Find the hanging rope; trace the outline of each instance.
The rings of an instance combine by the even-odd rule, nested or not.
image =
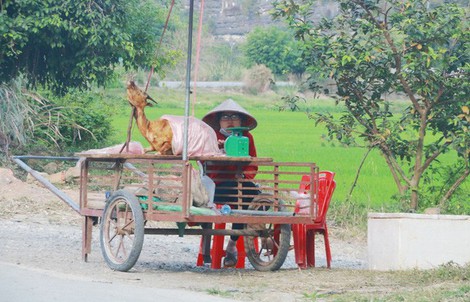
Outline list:
[[[129,121],[127,132],[127,136],[126,141],[119,152],[121,154],[125,147],[126,148],[126,152],[129,152],[129,144],[130,142],[133,123],[133,119],[136,113],[136,108],[132,106],[132,109]],[[164,35],[168,26],[172,10],[174,6],[175,0],[172,0],[169,10],[161,36],[159,42],[157,46],[156,53],[158,54],[159,50],[160,50]],[[148,77],[147,82],[145,89],[145,92],[147,92],[151,78],[152,75],[154,71],[154,68],[152,64]]]
[[[196,56],[195,69],[193,83],[194,88],[193,91],[192,114],[192,116],[195,116],[195,105],[197,102],[197,85],[198,75],[200,56],[201,40],[204,8],[204,0],[201,0],[200,9],[200,13],[198,27],[197,39],[196,52]]]
[[[160,38],[159,43],[157,47],[156,53],[158,53],[160,49],[164,35],[166,31],[170,18],[171,14],[175,1],[176,0],[172,0],[167,17],[165,23],[162,34]],[[147,92],[149,85],[151,77],[154,71],[154,68],[152,64],[148,77],[147,82],[145,89],[145,92]]]

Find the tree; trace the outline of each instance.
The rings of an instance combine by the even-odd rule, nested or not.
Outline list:
[[[438,165],[440,156],[454,150],[460,159],[461,168],[451,184],[442,190],[441,199],[448,199],[453,192],[469,176],[470,136],[469,97],[470,93],[470,34],[468,22],[468,11],[454,4],[446,4],[431,6],[424,0],[393,1],[354,0],[337,1],[340,11],[336,17],[316,23],[312,22],[314,0],[296,2],[283,0],[275,3],[275,17],[284,18],[302,43],[305,51],[303,56],[309,72],[320,72],[334,80],[337,87],[337,102],[345,105],[347,112],[339,121],[326,114],[316,114],[317,122],[326,123],[331,136],[351,142],[359,135],[369,148],[377,148],[382,153],[400,192],[410,194],[410,208],[416,211],[421,190],[421,182],[432,165]],[[406,99],[406,109],[397,116],[391,109],[393,102],[387,99],[392,92]]]
[[[42,85],[62,94],[72,87],[87,88],[92,82],[102,86],[111,75],[116,64],[122,64],[127,67],[149,66],[152,62],[157,40],[162,31],[163,21],[162,11],[151,1],[129,0],[60,0],[56,1],[48,0],[0,1],[0,82],[7,82],[21,74],[25,76],[31,86]]]
[[[244,50],[249,67],[256,65],[264,65],[270,69],[274,74],[279,75],[290,73],[292,73],[300,77],[306,69],[301,58],[301,52],[299,48],[299,44],[293,38],[289,32],[276,27],[267,27],[269,28],[256,27],[253,31],[248,34]]]

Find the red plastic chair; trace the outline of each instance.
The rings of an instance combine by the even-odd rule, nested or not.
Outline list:
[[[296,262],[299,268],[315,267],[315,234],[318,233],[323,234],[324,238],[327,266],[329,269],[331,265],[331,254],[326,220],[326,216],[332,196],[336,187],[336,183],[334,180],[335,173],[328,171],[322,171],[319,173],[317,214],[313,224],[302,224],[292,225],[295,255]],[[310,189],[309,185],[310,179],[310,175],[304,175],[302,178],[302,183],[299,189],[299,193],[307,193]],[[297,204],[295,211],[298,212],[300,208]]]
[[[211,269],[218,269],[222,268],[222,260],[226,253],[224,249],[224,235],[213,235],[212,238],[212,245],[210,249],[211,263]],[[239,236],[236,244],[238,255],[238,259],[237,263],[235,267],[241,269],[245,268],[245,261],[246,255],[243,236]],[[204,239],[204,235],[201,239],[199,252],[197,260],[197,266],[204,266],[204,258],[203,251]],[[226,225],[225,223],[217,223],[213,225],[215,229],[225,229]]]

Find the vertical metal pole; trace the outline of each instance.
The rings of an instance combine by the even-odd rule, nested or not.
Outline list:
[[[188,144],[188,134],[189,118],[190,100],[191,88],[190,90],[191,72],[191,67],[192,45],[193,19],[194,9],[194,0],[190,0],[189,16],[188,27],[188,35],[187,56],[186,79],[186,89],[185,112],[184,128],[183,143],[183,160],[187,160]]]

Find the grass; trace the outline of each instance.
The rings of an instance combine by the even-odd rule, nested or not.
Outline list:
[[[365,151],[361,148],[346,148],[325,141],[321,136],[327,131],[322,127],[316,127],[313,120],[309,119],[304,112],[276,111],[273,102],[263,104],[267,109],[261,109],[263,103],[257,96],[253,101],[256,107],[251,109],[250,100],[246,100],[235,94],[235,99],[258,119],[258,127],[252,131],[257,147],[258,157],[272,157],[275,161],[294,162],[314,162],[322,169],[336,172],[337,189],[334,196],[335,200],[345,200],[356,174],[356,170]],[[354,199],[361,203],[374,206],[379,206],[383,203],[389,201],[391,196],[396,193],[393,181],[383,160],[377,152],[372,152],[362,172],[357,189],[354,193]],[[184,114],[184,104],[173,102],[168,104],[161,101],[158,107],[147,107],[146,112],[149,119],[155,119],[164,114],[173,114],[180,115]],[[130,107],[124,107],[124,111],[114,117],[113,126],[116,130],[113,140],[117,142],[125,141],[126,131],[129,120]],[[218,102],[214,99],[209,103],[196,107],[195,115],[200,118]],[[139,141],[145,145],[148,144],[135,126],[132,135],[132,139]],[[231,96],[231,93],[224,93],[217,98],[219,102]],[[327,105],[333,107],[328,101],[324,101],[323,106]]]
[[[226,290],[222,290],[215,288],[211,288],[206,290],[209,295],[217,296],[225,298],[229,298],[233,296],[233,294]]]

